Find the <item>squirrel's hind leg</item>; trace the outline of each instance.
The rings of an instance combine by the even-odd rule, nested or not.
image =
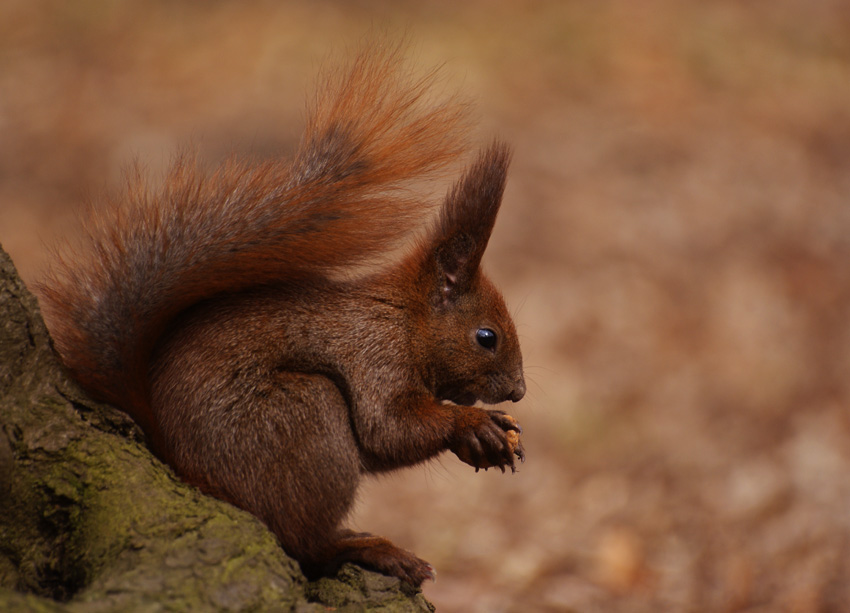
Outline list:
[[[429,564],[383,538],[339,529],[351,506],[362,472],[360,453],[351,425],[348,406],[336,385],[323,375],[278,371],[272,374],[264,369],[242,368],[228,370],[228,360],[219,361],[219,378],[230,372],[228,387],[209,386],[218,392],[202,397],[181,393],[181,385],[158,387],[157,406],[170,408],[160,412],[164,432],[181,432],[179,441],[165,441],[172,452],[168,460],[180,475],[210,494],[223,499],[257,516],[275,533],[286,552],[297,560],[310,579],[333,573],[347,561],[405,580],[416,586],[435,575]],[[174,428],[173,422],[194,422],[202,415],[204,427]],[[170,360],[175,364],[185,364],[185,360]]]
[[[268,412],[263,420],[276,424],[279,460],[259,470],[258,481],[261,492],[268,492],[273,498],[265,511],[261,504],[256,512],[275,532],[287,552],[298,559],[307,575],[313,577],[334,574],[343,563],[350,562],[396,577],[418,586],[425,580],[435,578],[433,568],[426,562],[381,537],[337,529],[353,501],[361,470],[358,448],[352,432],[346,403],[336,386],[324,376],[282,372],[276,376],[275,391],[269,398]],[[270,449],[274,443],[269,441],[259,445],[260,449]],[[274,481],[281,472],[287,473],[286,478]]]
[[[412,553],[398,547],[387,539],[366,533],[358,533],[348,530],[339,531],[338,538],[333,546],[335,551],[334,555],[321,571],[325,574],[332,573],[345,562],[349,562],[378,571],[384,574],[397,577],[417,587],[428,579],[435,580],[436,575],[432,566]]]
[[[361,471],[358,448],[351,429],[347,404],[336,386],[323,375],[257,370],[245,367],[231,373],[228,387],[208,386],[213,392],[206,396],[182,394],[180,386],[158,388],[157,405],[168,409],[160,411],[163,433],[179,432],[179,440],[165,440],[169,452],[167,459],[180,476],[209,494],[227,501],[257,516],[275,533],[285,551],[300,562],[305,569],[314,567],[316,560],[326,561],[335,555],[339,526],[351,507],[359,483]],[[219,376],[227,374],[226,360],[221,360]],[[176,428],[180,421],[198,426]]]
[[[256,440],[257,433],[244,442],[243,457],[249,458],[254,482],[244,508],[259,516],[277,536],[285,550],[308,569],[311,560],[326,558],[333,549],[340,523],[347,515],[353,502],[360,479],[361,471],[358,448],[350,424],[348,407],[338,388],[326,377],[314,374],[279,372],[274,376],[273,391],[264,399],[266,406],[262,410],[263,434],[268,440]]]
[[[311,577],[334,574],[344,562],[351,562],[406,581],[418,587],[427,579],[435,580],[435,573],[431,565],[380,536],[338,529],[353,500],[361,469],[359,451],[351,429],[348,408],[338,389],[326,377],[293,373],[280,373],[277,378],[277,386],[272,411],[284,411],[287,418],[282,420],[289,426],[291,418],[300,418],[292,425],[294,437],[287,443],[294,448],[281,452],[281,460],[294,475],[289,487],[292,492],[298,494],[298,523],[292,522],[292,513],[274,514],[267,522],[290,554],[298,559],[307,575]],[[319,517],[324,520],[310,524]]]

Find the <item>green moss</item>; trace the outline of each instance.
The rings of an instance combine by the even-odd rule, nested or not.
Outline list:
[[[390,577],[367,571],[351,564],[343,566],[335,579],[323,578],[307,585],[305,591],[309,599],[342,611],[382,611],[386,613],[403,612],[425,612],[434,611],[433,607],[418,590],[396,578]]]
[[[67,613],[69,608],[48,598],[39,597],[31,594],[24,594],[17,592],[0,588],[0,611],[5,611],[17,613]]]

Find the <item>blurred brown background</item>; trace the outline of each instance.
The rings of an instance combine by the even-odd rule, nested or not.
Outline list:
[[[5,0],[0,6],[0,240],[30,282],[45,259],[44,241],[71,231],[74,209],[120,180],[122,167],[136,157],[156,171],[189,139],[214,161],[234,149],[259,157],[286,154],[298,139],[303,103],[319,65],[375,28],[408,33],[417,64],[447,63],[448,80],[478,101],[482,139],[498,133],[516,146],[507,198],[486,263],[516,311],[531,385],[526,401],[510,410],[524,423],[528,461],[516,476],[474,472],[453,457],[369,483],[353,518],[354,526],[386,535],[435,564],[440,577],[424,589],[441,611],[850,611],[850,50],[850,5],[842,0],[499,2],[226,2],[82,0]]]

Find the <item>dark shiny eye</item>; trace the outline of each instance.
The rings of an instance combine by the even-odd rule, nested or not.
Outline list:
[[[486,328],[481,328],[476,331],[476,340],[480,346],[486,349],[491,350],[495,349],[497,341],[497,335],[493,330]]]

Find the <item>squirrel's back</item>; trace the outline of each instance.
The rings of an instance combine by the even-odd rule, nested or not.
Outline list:
[[[305,134],[292,160],[249,164],[232,159],[208,173],[189,156],[179,157],[160,189],[149,189],[141,178],[130,181],[124,193],[87,220],[82,245],[61,258],[38,288],[45,316],[62,360],[77,380],[98,397],[125,409],[146,428],[154,427],[147,412],[147,375],[151,350],[171,320],[190,306],[215,295],[261,285],[310,279],[383,253],[415,228],[429,208],[402,189],[444,167],[466,151],[465,106],[454,99],[429,105],[435,75],[413,78],[401,61],[399,47],[372,45],[360,53],[346,70],[326,75],[307,116]]]

